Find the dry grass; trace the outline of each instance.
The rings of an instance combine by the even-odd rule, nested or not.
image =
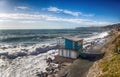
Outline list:
[[[115,46],[114,49],[110,50],[109,51],[110,54],[109,53],[106,57],[110,55],[113,55],[112,56],[109,60],[106,58],[104,58],[100,64],[100,66],[102,70],[103,74],[98,77],[120,77],[120,53],[116,52],[115,49],[120,47],[120,35],[115,35],[113,40],[112,41],[111,45],[107,45],[109,46],[114,45]]]
[[[113,53],[113,57],[110,61],[104,60],[103,61],[101,64],[101,68],[104,74],[98,77],[120,77],[120,54],[116,53]]]

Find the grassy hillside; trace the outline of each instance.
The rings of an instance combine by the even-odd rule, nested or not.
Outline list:
[[[102,74],[98,77],[120,77],[120,33],[116,32],[117,33],[113,34],[114,35],[110,38],[112,38],[110,42],[107,46],[106,51],[107,49],[107,52],[105,56],[101,62],[100,65],[100,67],[102,71]]]

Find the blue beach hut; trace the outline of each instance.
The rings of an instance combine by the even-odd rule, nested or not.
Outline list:
[[[58,52],[60,56],[72,58],[77,58],[80,54],[81,50],[82,52],[83,44],[83,39],[70,36],[68,37],[62,37],[62,41],[58,41],[60,42],[58,43],[59,49],[59,51]],[[61,43],[62,42],[62,45]]]

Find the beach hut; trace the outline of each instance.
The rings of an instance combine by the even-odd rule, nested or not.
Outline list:
[[[59,40],[58,47],[59,45],[59,51],[58,52],[60,56],[72,58],[77,58],[80,54],[81,50],[82,52],[83,44],[83,39],[70,36],[68,37],[63,37],[60,39]],[[61,39],[62,39],[62,40],[61,41]]]

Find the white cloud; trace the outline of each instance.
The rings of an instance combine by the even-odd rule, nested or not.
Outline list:
[[[12,20],[6,19],[0,19],[0,22],[10,22]]]
[[[5,20],[0,20],[0,22],[3,22]]]
[[[62,10],[63,9],[59,9],[55,7],[51,7],[47,8],[48,11],[57,12],[61,12]]]
[[[26,10],[31,9],[29,7],[25,6],[17,6],[17,8],[16,6],[14,10],[18,10],[18,9],[22,10]]]
[[[50,7],[46,9],[49,11],[59,13],[61,12],[62,13],[68,14],[74,16],[86,16],[87,17],[94,16],[94,14],[85,14],[81,12],[76,12],[64,9],[60,9],[56,7]]]
[[[5,13],[1,13],[0,16],[0,18],[4,18],[13,19],[44,19],[48,17],[50,17],[45,15],[39,15],[29,14],[25,14],[21,13],[23,14],[15,13],[16,14],[7,13],[9,14]]]
[[[73,12],[68,10],[64,10],[62,11],[66,14],[69,14],[74,16],[78,16],[82,14],[83,13],[77,12]]]
[[[19,23],[24,23],[22,24],[27,23],[29,23],[27,24],[32,23],[36,23],[36,21],[28,20],[22,20],[24,21],[19,21]]]
[[[102,26],[112,24],[114,23],[108,22],[99,22],[91,20],[83,19],[73,19],[59,18],[51,18],[53,19],[48,19],[46,20],[53,21],[59,21],[66,22],[73,23],[77,24],[81,26],[81,25],[84,26]]]
[[[110,22],[100,22],[86,19],[82,19],[78,18],[77,19],[71,18],[72,19],[65,18],[61,18],[53,16],[38,14],[23,14],[25,13],[19,14],[20,13],[16,14],[13,14],[9,13],[11,14],[4,13],[0,13],[0,18],[3,19],[7,19],[11,20],[9,19],[13,20],[22,21],[24,23],[35,23],[35,21],[42,21],[40,20],[45,21],[55,21],[53,23],[57,21],[58,22],[63,22],[72,23],[80,25],[92,26],[90,25],[95,26],[101,26],[105,25],[114,24]]]

